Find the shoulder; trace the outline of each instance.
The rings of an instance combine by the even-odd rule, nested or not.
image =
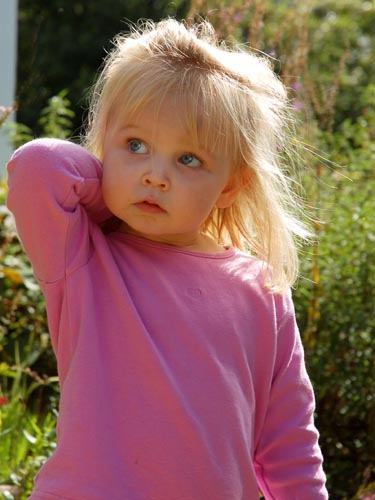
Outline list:
[[[257,303],[269,311],[275,318],[279,325],[285,316],[294,316],[294,308],[292,296],[292,291],[290,287],[281,292],[274,292],[266,285],[272,274],[272,270],[266,262],[244,251],[236,250],[234,257],[226,264],[226,271],[230,280],[235,281],[246,295],[250,295],[257,298]]]
[[[246,285],[257,288],[260,292],[263,289],[268,270],[267,263],[248,253],[239,249],[235,249],[235,252],[233,256],[226,264],[226,270],[231,278]],[[267,290],[263,290],[264,293]]]
[[[21,159],[36,160],[50,159],[55,157],[72,158],[79,160],[85,159],[86,160],[90,158],[94,160],[94,156],[90,153],[82,146],[71,141],[55,138],[38,138],[30,141],[19,147],[13,154],[10,161]]]
[[[38,176],[44,181],[47,177],[51,175],[51,171],[63,173],[70,172],[77,177],[91,178],[94,172],[96,178],[101,175],[102,165],[100,161],[82,146],[67,140],[52,138],[39,138],[28,142],[17,149],[11,157],[7,165],[8,173],[11,175],[19,169],[24,174],[27,172],[29,176]]]

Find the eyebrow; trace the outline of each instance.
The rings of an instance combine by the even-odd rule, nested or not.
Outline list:
[[[126,132],[130,129],[135,131],[139,131],[140,135],[144,134],[148,136],[149,135],[151,134],[150,130],[149,130],[146,128],[141,127],[134,124],[127,124],[122,126],[121,126],[118,131],[118,133],[122,134]]]
[[[122,127],[121,126],[121,131],[125,129],[131,128],[135,129],[139,129],[140,130],[144,128],[142,128],[139,126],[131,123],[126,125]],[[144,130],[148,131],[148,129],[144,129]]]

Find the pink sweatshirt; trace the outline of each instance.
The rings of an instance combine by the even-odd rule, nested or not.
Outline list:
[[[259,261],[234,248],[215,254],[193,252],[116,231],[104,234],[98,224],[112,216],[101,197],[102,164],[79,145],[56,139],[39,139],[30,142],[17,150],[7,165],[9,189],[7,205],[14,215],[21,242],[30,260],[46,300],[48,323],[57,363],[61,391],[56,450],[36,476],[31,500],[257,500],[261,489],[266,499],[287,500],[315,500],[328,498],[317,431],[313,423],[314,395],[307,373],[290,290],[285,294],[273,295],[262,286]]]

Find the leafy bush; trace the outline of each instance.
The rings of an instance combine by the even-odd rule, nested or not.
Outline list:
[[[43,463],[52,452],[56,444],[55,428],[59,395],[58,380],[56,373],[56,364],[49,337],[44,298],[17,235],[13,217],[5,205],[7,187],[5,181],[0,186],[0,382],[0,454],[2,466],[0,472],[0,484],[8,483],[19,487],[22,498],[27,498],[31,492],[33,479]],[[65,138],[70,134],[70,119],[72,115],[66,95],[67,91],[62,91],[59,95],[51,99],[43,111],[40,122],[44,127],[44,135]],[[31,139],[31,130],[19,123],[11,129],[15,148]],[[6,498],[13,498],[10,490],[2,494]],[[12,109],[6,109],[6,115],[0,124],[4,123]]]
[[[314,283],[300,280],[295,295],[298,317],[303,337],[310,374],[314,383],[317,399],[317,425],[321,433],[321,443],[333,498],[347,498],[347,494],[354,494],[360,484],[373,480],[375,473],[374,461],[375,447],[372,429],[375,418],[374,391],[374,342],[375,320],[373,312],[375,301],[375,233],[373,223],[375,219],[375,180],[370,173],[375,157],[375,152],[369,133],[363,134],[362,125],[349,120],[344,122],[335,135],[328,138],[337,161],[343,155],[356,158],[345,170],[345,175],[326,173],[321,177],[320,206],[325,223],[321,225],[319,233],[319,252],[316,259],[304,259],[302,275],[312,275]],[[363,142],[353,149],[352,142],[358,141],[360,136]]]
[[[73,119],[75,114],[71,107],[71,101],[67,98],[68,90],[63,88],[56,96],[52,96],[48,101],[47,105],[42,109],[41,114],[37,122],[42,130],[41,137],[53,137],[62,139],[66,139],[72,136]],[[33,139],[33,133],[30,127],[18,122],[9,125],[10,137],[15,148]]]
[[[42,465],[56,447],[56,434],[55,429],[57,412],[52,401],[50,406],[54,409],[41,416],[28,410],[24,400],[23,391],[30,392],[17,386],[17,380],[21,381],[22,376],[20,371],[16,376],[16,380],[11,389],[12,396],[7,404],[3,404],[0,415],[0,455],[2,459],[2,466],[0,472],[0,484],[11,484],[18,486],[23,498],[27,498],[32,491],[34,477]],[[1,376],[15,377],[14,370],[2,363],[0,367]]]

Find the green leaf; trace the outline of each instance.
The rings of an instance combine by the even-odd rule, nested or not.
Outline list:
[[[37,438],[33,436],[25,429],[23,429],[23,433],[28,442],[32,443],[30,444],[35,444],[37,442]]]

